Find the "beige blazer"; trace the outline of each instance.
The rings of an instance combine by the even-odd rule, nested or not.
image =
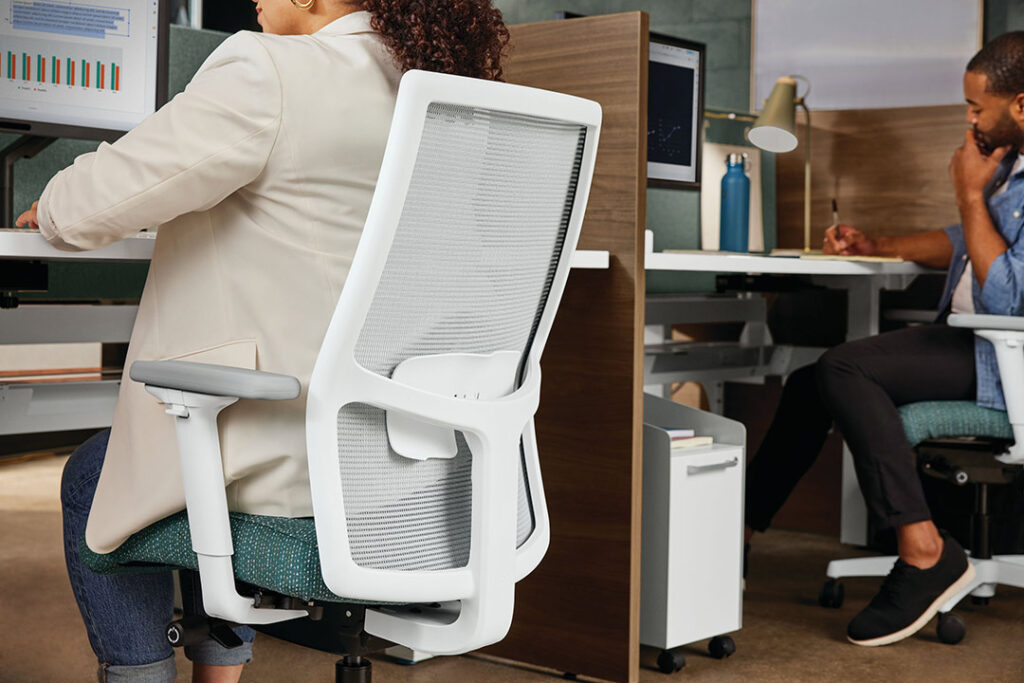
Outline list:
[[[249,513],[292,517],[312,515],[305,450],[304,419],[305,397],[314,360],[343,285],[364,224],[386,144],[400,72],[369,25],[369,14],[359,12],[342,17],[310,36],[276,36],[245,32],[232,35],[208,58],[185,91],[114,144],[82,156],[51,180],[40,199],[39,224],[49,242],[66,249],[94,249],[159,224],[152,262],[130,342],[126,366],[139,359],[186,359],[284,373],[300,378],[303,393],[296,401],[241,401],[222,412],[219,421],[229,508]],[[172,418],[124,372],[110,440],[86,532],[87,544],[97,552],[110,552],[136,531],[185,507]]]

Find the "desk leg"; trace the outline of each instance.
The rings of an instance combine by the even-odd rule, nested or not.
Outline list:
[[[649,344],[661,344],[672,339],[672,325],[645,325],[644,330],[644,342],[645,346]],[[662,398],[671,399],[670,385],[664,384],[643,385],[643,392]]]
[[[878,334],[880,313],[880,290],[882,285],[875,276],[848,279],[845,283],[848,292],[847,305],[847,340],[853,340]],[[852,545],[866,545],[868,541],[867,508],[855,473],[852,455],[848,446],[844,440],[843,447],[840,542]]]

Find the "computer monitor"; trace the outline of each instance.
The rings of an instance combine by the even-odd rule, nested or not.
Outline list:
[[[0,132],[42,136],[113,140],[135,126],[167,101],[167,49],[170,0],[6,0],[0,9]]]
[[[650,32],[648,91],[648,186],[700,189],[702,133],[704,106],[704,81],[706,48],[704,44],[667,35]],[[564,11],[556,12],[556,19],[582,18],[586,15]]]
[[[659,187],[679,187],[696,189],[700,187],[702,135],[704,100],[704,70],[705,48],[703,44],[651,32],[650,43],[648,91],[648,185]]]

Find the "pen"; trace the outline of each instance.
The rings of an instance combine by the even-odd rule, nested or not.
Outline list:
[[[833,197],[831,201],[832,209],[832,224],[838,228],[839,224],[838,212],[837,205],[837,200]]]

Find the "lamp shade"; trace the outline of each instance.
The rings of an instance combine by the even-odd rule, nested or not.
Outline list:
[[[796,85],[795,79],[788,77],[780,77],[776,82],[770,95],[760,115],[748,134],[749,141],[763,150],[779,153],[792,151],[798,145],[795,130]]]

